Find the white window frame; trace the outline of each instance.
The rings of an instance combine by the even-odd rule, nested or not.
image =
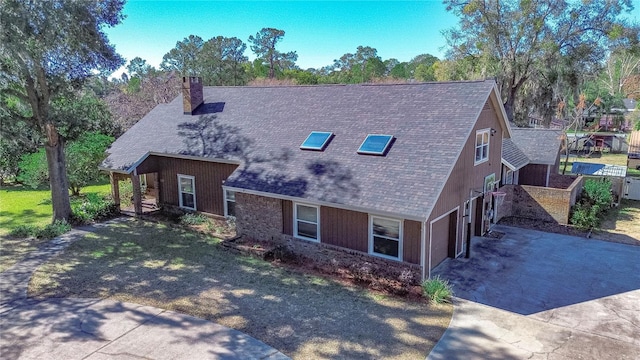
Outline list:
[[[196,193],[195,181],[195,177],[190,175],[178,174],[177,173],[178,182],[177,187],[178,185],[179,207],[182,208],[196,211],[197,208]],[[181,182],[182,178],[191,180],[192,184],[194,201],[194,206],[193,208],[186,206],[183,205],[183,198],[182,196],[183,192],[181,188]]]
[[[228,211],[228,203],[231,202],[236,203],[235,197],[235,195],[233,200],[230,200],[227,195],[229,193],[233,193],[235,194],[236,192],[229,190],[224,190],[223,188],[224,206],[224,216],[227,217],[235,217],[235,215],[230,215]]]
[[[369,214],[369,223],[368,227],[369,243],[369,247],[368,252],[370,255],[387,259],[399,261],[403,261],[403,220],[381,216]],[[399,223],[399,239],[396,239],[384,236],[378,235],[374,235],[376,236],[385,238],[391,240],[398,240],[398,257],[395,257],[387,255],[374,252],[374,243],[373,220],[378,219],[394,221]]]
[[[507,169],[505,173],[505,179],[504,184],[513,184],[514,182],[514,173],[511,169]]]
[[[294,210],[293,213],[293,231],[294,237],[305,240],[315,242],[321,242],[320,223],[320,207],[316,205],[313,205],[305,203],[293,203]],[[317,229],[317,239],[311,238],[304,236],[298,234],[298,221],[310,224],[315,224]],[[314,208],[316,209],[316,223],[305,220],[298,219],[297,213],[298,213],[298,205]]]
[[[491,128],[486,128],[488,129],[484,129],[476,131],[475,139],[474,156],[474,166],[488,161],[489,159],[490,142],[491,134]],[[479,148],[483,148],[486,147],[486,155],[479,160],[475,157]],[[481,139],[484,139],[484,134],[487,134],[487,143],[481,142],[479,145],[478,140],[478,136],[481,135]]]

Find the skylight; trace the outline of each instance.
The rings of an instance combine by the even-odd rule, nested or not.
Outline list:
[[[393,136],[391,135],[369,134],[361,145],[357,152],[360,154],[384,155],[387,150],[393,139]]]
[[[324,132],[312,131],[303,143],[301,144],[300,149],[307,150],[314,150],[323,151],[326,146],[333,136],[333,132]]]

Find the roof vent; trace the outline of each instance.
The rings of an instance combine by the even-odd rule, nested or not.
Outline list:
[[[203,91],[202,78],[198,77],[183,77],[182,86],[183,99],[184,115],[192,115],[198,106],[200,106],[203,102]]]

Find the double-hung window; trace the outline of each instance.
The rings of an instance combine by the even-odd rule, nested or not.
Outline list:
[[[370,216],[370,233],[369,252],[374,255],[397,260],[402,260],[402,223],[398,220],[374,216]]]
[[[196,210],[196,202],[195,183],[195,179],[193,176],[185,175],[178,174],[179,205],[182,208],[193,210]]]
[[[307,240],[316,241],[320,241],[319,222],[319,207],[311,205],[301,204],[294,204],[294,236]]]
[[[489,149],[490,129],[485,129],[483,130],[479,130],[476,132],[475,151],[475,165],[488,161],[489,153]]]

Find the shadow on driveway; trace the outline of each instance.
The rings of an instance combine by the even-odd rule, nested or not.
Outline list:
[[[471,250],[471,259],[448,259],[431,273],[449,280],[457,297],[523,315],[527,315],[629,292],[640,289],[640,247],[555,234],[497,225],[494,230],[506,233],[502,239],[474,238]]]

